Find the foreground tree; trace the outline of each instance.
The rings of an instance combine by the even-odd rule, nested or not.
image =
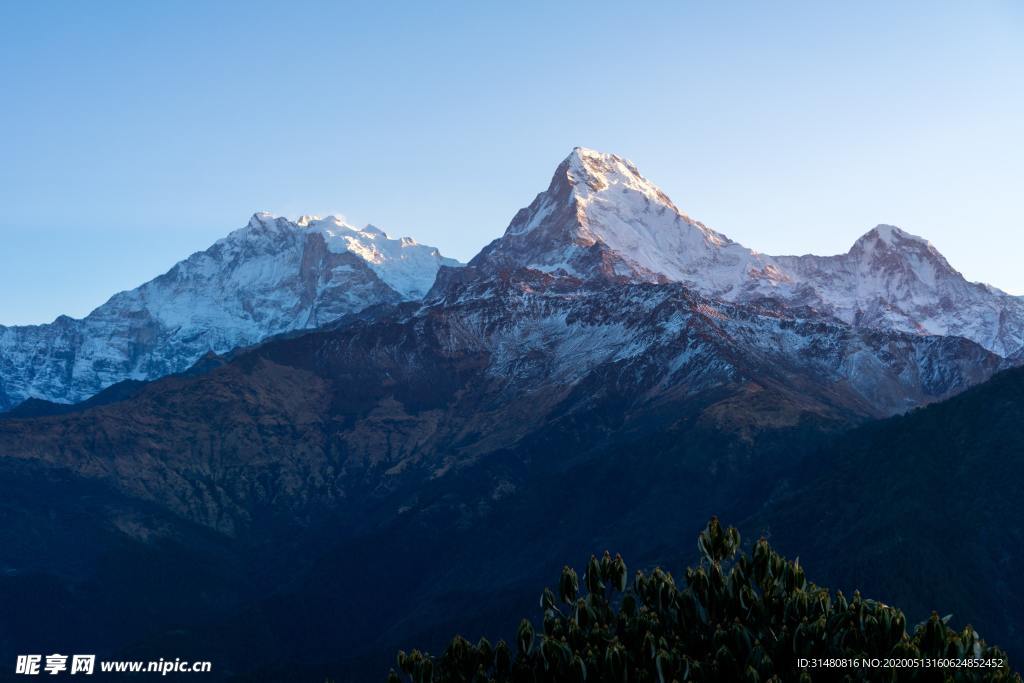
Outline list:
[[[656,567],[649,575],[638,571],[629,585],[625,561],[619,556],[591,557],[581,581],[586,595],[580,595],[581,580],[571,567],[563,568],[556,593],[547,587],[541,597],[544,629],[538,633],[526,618],[520,623],[513,646],[481,640],[475,645],[457,635],[439,658],[419,651],[397,653],[397,669],[390,672],[389,682],[435,683],[606,682],[669,683],[673,681],[739,682],[832,680],[913,681],[1020,681],[1000,649],[987,645],[970,626],[957,632],[935,613],[909,635],[902,611],[854,593],[851,599],[808,582],[799,561],[790,561],[777,554],[762,537],[749,556],[743,553],[733,562],[740,545],[740,533],[712,518],[697,540],[702,559],[696,569],[687,568],[684,587],[677,586],[671,574]]]

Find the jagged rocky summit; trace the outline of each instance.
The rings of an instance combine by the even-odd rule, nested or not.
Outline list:
[[[489,244],[470,263],[471,269],[489,271],[528,268],[559,276],[655,282],[681,282],[710,297],[736,303],[808,309],[858,327],[967,338],[1006,358],[1024,349],[1024,300],[985,284],[968,282],[929,242],[893,226],[879,225],[858,239],[848,253],[834,256],[770,256],[747,248],[682,213],[661,189],[642,176],[631,162],[615,155],[577,147],[557,168],[548,189],[516,215],[503,237]]]
[[[132,290],[119,293],[81,320],[62,316],[50,324],[0,328],[0,411],[32,398],[56,402],[76,402],[89,397],[108,386],[124,380],[148,380],[184,370],[208,353],[224,353],[282,333],[318,327],[371,306],[421,298],[431,285],[439,266],[457,266],[459,262],[442,256],[436,248],[415,243],[411,238],[392,239],[374,225],[356,229],[337,217],[304,216],[295,222],[259,212],[242,228],[173,266],[168,272]]]

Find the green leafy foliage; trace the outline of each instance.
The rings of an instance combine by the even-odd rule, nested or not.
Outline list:
[[[515,635],[515,654],[503,640],[493,646],[484,638],[475,645],[457,635],[438,659],[417,650],[399,653],[388,683],[406,680],[415,683],[564,683],[606,682],[669,683],[673,681],[741,682],[826,680],[929,681],[1020,681],[1000,649],[987,645],[970,626],[957,632],[936,614],[909,632],[902,611],[854,592],[852,599],[809,582],[798,560],[790,561],[775,552],[763,538],[756,542],[750,555],[739,554],[740,534],[713,517],[697,539],[703,557],[697,567],[685,569],[685,586],[677,585],[672,575],[658,567],[648,574],[638,571],[629,584],[626,565],[621,556],[590,557],[582,582],[587,595],[579,596],[580,581],[572,567],[563,568],[557,593],[545,588],[539,603],[543,611],[542,631],[536,632],[530,620],[523,619]],[[814,667],[811,661],[846,660],[847,666]],[[901,659],[902,667],[885,666],[885,659]],[[942,660],[961,660],[961,666],[942,666]],[[907,666],[916,659],[923,665]],[[868,666],[863,660],[880,660]]]

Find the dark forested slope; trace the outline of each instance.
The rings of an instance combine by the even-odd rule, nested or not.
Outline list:
[[[1013,654],[1024,652],[1024,593],[1018,580],[1024,567],[1024,367],[1000,373],[990,381],[949,400],[913,411],[906,415],[864,425],[808,455],[791,491],[770,503],[749,527],[767,530],[776,546],[788,553],[797,554],[818,569],[823,580],[842,588],[858,587],[880,598],[899,603],[911,618],[925,618],[931,609],[947,609],[958,623],[968,622],[995,638]]]

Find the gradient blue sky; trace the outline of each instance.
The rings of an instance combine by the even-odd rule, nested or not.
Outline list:
[[[878,222],[892,223],[928,238],[966,275],[1024,295],[1024,3],[1006,2],[710,3],[521,3],[3,2],[0,13],[0,324],[44,322],[63,312],[80,317],[118,290],[134,287],[245,222],[258,209],[288,215],[333,212],[429,243],[464,261],[502,232],[515,211],[545,187],[556,164],[577,144],[615,152],[631,159],[690,215],[755,249],[770,253],[838,253]]]

